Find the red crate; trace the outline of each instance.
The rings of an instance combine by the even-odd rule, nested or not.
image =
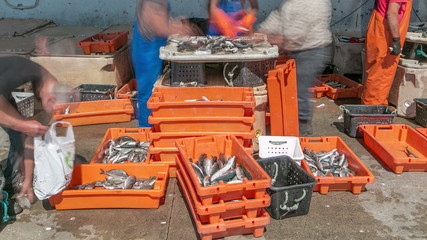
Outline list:
[[[86,38],[78,42],[77,45],[81,47],[84,53],[84,54],[99,53],[109,53],[115,51],[128,42],[128,37],[129,31],[122,31],[124,32],[101,33],[96,34]]]
[[[114,139],[125,136],[133,137],[132,138],[141,142],[144,141],[150,141],[150,139],[149,135],[151,131],[151,128],[145,128],[108,128],[102,140],[90,162],[91,164],[95,163],[99,163],[102,164],[102,160],[104,156],[104,151],[107,147],[106,144],[109,140]],[[148,152],[147,157],[148,160],[150,157]],[[116,165],[118,164],[113,164]]]
[[[133,97],[135,95],[131,93],[137,90],[137,84],[136,79],[133,79],[131,80],[120,88],[117,92],[116,95],[118,99],[129,99]]]
[[[256,218],[250,218],[244,215],[241,218],[228,220],[220,219],[219,222],[210,224],[204,224],[199,216],[194,209],[195,203],[193,202],[187,187],[185,184],[180,184],[181,193],[185,199],[196,227],[198,233],[201,240],[208,240],[227,237],[228,236],[232,236],[248,234],[253,234],[254,237],[262,237],[263,235],[265,226],[270,223],[270,217],[268,213],[262,208],[259,209],[258,214]]]
[[[152,110],[152,116],[155,117],[250,117],[254,114],[255,101],[253,89],[246,87],[187,87],[183,88],[169,87],[160,87],[154,89],[153,93],[147,103],[147,107]],[[203,101],[201,97],[205,97],[212,101]],[[198,100],[196,101],[185,101],[187,100]]]
[[[327,74],[325,75],[321,75],[319,76],[319,80],[325,83],[331,81],[332,81],[347,85],[349,88],[342,89],[334,88],[331,87],[326,84],[325,85],[328,89],[325,95],[332,99],[345,98],[360,98],[362,94],[363,90],[363,85],[360,84],[348,78],[338,74]]]
[[[121,165],[118,167],[117,165],[95,164],[86,164],[84,165],[75,165],[71,182],[67,189],[49,199],[50,204],[58,210],[73,209],[88,209],[111,208],[157,208],[164,203],[164,198],[168,175],[168,165],[135,165],[131,166]],[[70,189],[74,186],[95,181],[104,180],[106,175],[100,175],[101,169],[108,171],[114,169],[121,169],[125,171],[130,175],[134,175],[138,178],[148,178],[152,176],[156,176],[157,180],[154,185],[154,189],[114,189],[112,190],[96,188],[92,190],[76,190]]]
[[[244,196],[249,199],[254,198],[262,198],[267,188],[271,186],[271,179],[267,173],[263,170],[252,156],[245,149],[235,136],[228,137],[218,136],[211,136],[207,137],[178,139],[176,143],[180,153],[177,157],[177,161],[181,161],[183,167],[188,173],[201,200],[202,204],[211,204],[220,200],[227,201],[240,199]],[[197,163],[199,156],[205,152],[209,156],[218,156],[221,152],[227,157],[236,156],[236,163],[242,165],[251,175],[253,180],[244,179],[243,183],[230,184],[226,184],[221,181],[218,185],[205,187],[201,186],[189,160],[191,158]]]
[[[326,177],[314,176],[306,162],[302,161],[301,167],[315,177],[318,183],[314,186],[313,191],[319,192],[322,194],[326,194],[330,191],[350,191],[354,194],[360,194],[365,187],[365,185],[374,182],[374,176],[370,171],[363,163],[345,143],[340,137],[301,137],[300,140],[301,147],[309,150],[318,152],[323,151],[330,151],[334,149],[338,149],[339,153],[343,153],[346,157],[348,161],[349,168],[357,173],[354,175],[350,174],[350,177],[335,177],[331,174]]]
[[[361,125],[359,128],[364,132],[364,141],[367,147],[371,149],[393,172],[399,174],[405,171],[427,171],[427,139],[419,132],[409,126],[401,124],[393,124],[391,125]],[[408,147],[410,151],[418,157],[408,156],[404,147]]]
[[[427,138],[427,128],[417,128],[416,130],[421,133],[421,134]]]
[[[153,125],[153,131],[158,132],[250,132],[253,128],[253,124],[255,120],[255,116],[249,117],[160,117],[156,117],[150,116],[148,119],[149,123]]]
[[[115,99],[113,100],[107,100],[91,101],[56,104],[54,108],[54,113],[51,119],[58,121],[65,121],[70,122],[73,126],[90,125],[94,124],[111,123],[126,122],[131,121],[134,111],[130,99]],[[64,115],[65,111],[69,106],[69,113]]]
[[[311,97],[319,98],[323,97],[326,92],[328,91],[328,87],[321,81],[316,79],[315,82],[315,87],[309,88],[309,92],[311,93]]]

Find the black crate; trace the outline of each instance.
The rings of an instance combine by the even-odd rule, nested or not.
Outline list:
[[[171,86],[175,87],[180,86],[206,86],[207,84],[205,78],[205,63],[183,63],[171,62]]]
[[[396,109],[392,107],[383,105],[341,105],[340,107],[344,113],[344,124],[345,132],[351,137],[363,137],[362,133],[357,126],[361,125],[385,125],[392,124],[395,116],[396,116]]]
[[[267,191],[271,198],[271,205],[266,208],[272,218],[280,220],[286,218],[308,214],[313,190],[313,186],[318,182],[314,178],[303,169],[293,160],[287,156],[277,156],[258,160],[258,162],[263,169],[267,172],[272,179],[272,186]]]
[[[238,87],[255,87],[260,86],[265,84],[268,76],[268,71],[275,69],[276,63],[276,59],[269,59],[271,60],[255,61],[251,61],[234,63],[229,63],[225,64],[223,72],[224,72],[224,78],[228,79],[229,81],[232,80],[233,86]]]
[[[79,99],[75,101],[87,101],[104,100],[113,99],[114,97],[116,85],[110,85],[90,84],[82,84],[77,87],[73,90],[79,93]]]
[[[415,119],[417,123],[424,127],[427,127],[427,98],[417,98],[413,100],[416,102],[416,117]]]

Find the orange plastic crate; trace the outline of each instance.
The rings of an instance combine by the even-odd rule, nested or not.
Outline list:
[[[325,83],[331,81],[332,81],[347,85],[349,88],[342,89],[334,88],[331,87],[326,84],[325,85],[328,89],[325,95],[332,99],[345,98],[360,98],[362,94],[363,90],[363,85],[360,84],[348,78],[338,74],[327,74],[325,75],[321,75],[319,76],[319,80]]]
[[[296,67],[295,59],[290,59],[285,62],[285,64],[280,65],[276,65],[276,69],[269,71],[267,81],[269,106],[270,110],[269,116],[270,128],[270,134],[273,136],[299,136],[298,105],[297,90]]]
[[[131,80],[120,88],[117,92],[116,95],[118,99],[129,99],[133,97],[133,96],[132,92],[137,90],[137,84],[136,79],[133,79]]]
[[[249,117],[156,117],[150,116],[148,119],[149,123],[153,125],[153,131],[160,132],[250,132],[253,128],[253,124],[255,120],[255,116]]]
[[[363,163],[345,143],[340,137],[301,137],[300,140],[301,147],[309,150],[318,152],[323,151],[330,151],[334,149],[338,149],[340,153],[344,153],[348,161],[349,168],[357,173],[354,177],[351,173],[349,177],[335,177],[331,174],[326,177],[314,176],[306,162],[302,161],[301,167],[316,178],[317,182],[312,191],[320,192],[322,194],[326,194],[330,191],[350,191],[354,194],[360,194],[365,187],[365,185],[374,182],[374,176],[370,171]]]
[[[115,99],[113,100],[105,100],[93,101],[79,102],[67,103],[59,104],[55,105],[54,113],[52,118],[57,121],[65,121],[69,122],[74,126],[89,125],[96,124],[109,123],[126,122],[131,121],[132,116],[134,112],[130,99]],[[64,114],[64,113],[68,106],[69,108],[69,114]]]
[[[200,216],[196,212],[195,207],[195,203],[193,202],[188,189],[186,185],[180,183],[180,187],[182,195],[185,199],[196,227],[198,233],[201,240],[208,240],[227,237],[232,236],[248,234],[253,234],[254,237],[262,237],[263,235],[265,226],[270,223],[270,217],[268,213],[262,208],[259,209],[258,213],[256,218],[249,218],[244,215],[241,218],[228,220],[220,219],[219,218],[219,222],[210,224],[203,224]]]
[[[399,174],[405,171],[427,171],[427,139],[419,132],[409,126],[400,124],[393,124],[391,125],[361,125],[360,127],[364,134],[364,141],[367,147],[371,149],[393,172]],[[408,156],[404,147],[408,147],[410,151],[418,157]]]
[[[269,206],[271,201],[270,197],[266,192],[264,198],[258,199],[248,199],[243,196],[239,201],[227,202],[221,201],[215,204],[211,204],[203,205],[199,199],[191,182],[187,174],[184,169],[177,169],[177,178],[181,186],[185,185],[186,188],[194,204],[193,206],[202,223],[218,223],[221,219],[225,220],[237,218],[241,218],[245,216],[249,218],[256,218],[260,209]]]
[[[121,137],[126,136],[130,137],[141,142],[144,141],[150,141],[150,139],[149,135],[151,131],[151,128],[146,127],[148,128],[111,128],[107,129],[107,130],[95,153],[90,162],[91,164],[95,163],[99,163],[103,165],[102,160],[104,156],[105,145],[109,140],[114,139]],[[149,154],[147,154],[147,158],[149,159]],[[112,164],[117,166],[119,166],[116,164]]]
[[[328,87],[323,84],[323,82],[319,80],[315,80],[315,87],[309,88],[309,92],[311,93],[311,97],[319,98],[323,97],[326,92],[328,91]]]
[[[188,138],[177,140],[176,144],[179,150],[179,155],[177,155],[177,161],[181,161],[182,167],[186,170],[194,184],[198,196],[200,197],[202,204],[211,204],[215,202],[241,199],[244,196],[249,199],[254,198],[263,198],[267,188],[271,186],[271,179],[267,173],[263,170],[252,156],[245,149],[235,136],[228,137],[218,136],[211,136],[207,137]],[[221,152],[227,157],[236,156],[236,163],[242,165],[251,175],[253,180],[244,179],[243,183],[230,184],[226,184],[221,181],[218,185],[205,187],[201,186],[189,160],[191,158],[197,163],[199,156],[205,152],[209,156],[218,156]]]
[[[85,165],[75,165],[71,182],[67,189],[49,199],[50,204],[58,210],[73,209],[88,209],[111,208],[157,208],[164,203],[164,198],[168,175],[168,165],[137,165],[129,166],[123,165],[87,164]],[[100,188],[96,188],[92,190],[76,190],[70,189],[74,186],[100,180],[105,180],[106,175],[100,174],[101,169],[108,171],[114,169],[121,169],[127,172],[129,175],[133,175],[137,178],[148,178],[152,176],[156,176],[157,180],[154,185],[154,189],[117,189],[111,190]]]
[[[204,116],[209,117],[249,117],[253,115],[255,104],[253,89],[246,87],[187,87],[183,88],[169,87],[154,88],[153,93],[147,103],[147,107],[152,110],[152,117],[200,117]],[[201,97],[205,97],[212,101],[203,101]]]
[[[421,134],[427,138],[427,128],[417,128],[416,130],[421,133]]]
[[[109,53],[115,51],[128,42],[128,37],[129,31],[122,31],[124,32],[101,33],[96,34],[86,38],[82,40],[77,43],[83,50],[84,54],[99,53]]]

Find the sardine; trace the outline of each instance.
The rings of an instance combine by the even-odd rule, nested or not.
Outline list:
[[[124,189],[131,189],[136,181],[136,177],[134,176],[129,176],[125,179],[124,184]]]
[[[113,169],[109,171],[104,171],[103,169],[99,169],[101,170],[101,173],[99,174],[104,174],[114,177],[123,177],[127,178],[128,176],[126,172],[124,170],[120,169]]]

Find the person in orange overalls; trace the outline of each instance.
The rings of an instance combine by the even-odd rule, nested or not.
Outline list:
[[[366,77],[365,88],[362,97],[362,104],[369,105],[388,105],[387,99],[392,85],[398,62],[400,57],[401,49],[404,43],[410,19],[410,14],[412,7],[412,0],[376,0],[375,5],[368,27],[366,35]]]

